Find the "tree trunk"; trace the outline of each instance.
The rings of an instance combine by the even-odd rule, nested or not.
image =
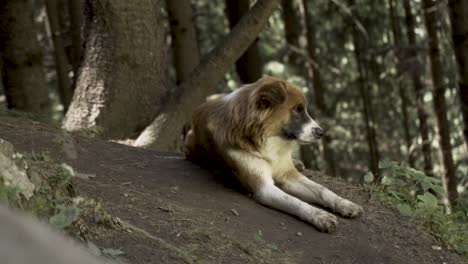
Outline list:
[[[68,78],[69,69],[69,65],[66,54],[62,38],[62,29],[59,22],[59,18],[58,13],[59,9],[57,0],[46,0],[46,6],[49,23],[52,34],[52,38],[54,46],[55,67],[56,67],[58,86],[58,93],[65,112],[67,110],[71,100],[73,93],[69,77]]]
[[[85,5],[85,38],[84,57],[79,70],[74,97],[64,120],[64,128],[71,131],[93,128],[100,131],[102,137],[110,139],[122,139],[136,136],[150,123],[158,111],[167,93],[166,74],[166,47],[165,40],[164,19],[161,11],[162,0],[115,1],[109,0],[86,0]]]
[[[401,100],[402,122],[407,154],[408,156],[408,163],[411,167],[415,167],[414,160],[411,149],[412,143],[412,137],[410,132],[410,128],[409,121],[410,120],[408,108],[409,104],[408,98],[406,94],[406,90],[403,79],[400,77],[403,75],[403,71],[401,68],[403,64],[402,62],[403,60],[402,47],[403,43],[400,28],[400,24],[397,16],[395,13],[395,0],[390,0],[390,16],[393,36],[395,48],[395,52],[397,61],[397,83]]]
[[[301,35],[301,28],[300,19],[298,16],[298,12],[296,2],[296,0],[282,0],[281,3],[282,11],[282,15],[284,23],[284,28],[286,41],[288,45],[288,53],[287,60],[291,65],[295,66],[300,65],[303,61],[298,53],[291,51],[291,45],[293,49],[300,47],[299,39]]]
[[[316,111],[318,117],[323,117],[327,119],[332,118],[326,104],[323,85],[319,69],[318,70],[317,65],[310,65],[312,72],[312,81],[315,97],[315,106],[318,111]],[[309,57],[311,60],[316,62],[317,60],[316,50],[315,23],[314,19],[310,11],[308,0],[302,0],[304,11],[305,23],[307,42],[307,49]],[[322,141],[323,147],[323,152],[324,158],[328,168],[328,172],[331,176],[336,177],[338,168],[337,168],[335,163],[333,151],[331,147],[331,140],[330,136],[325,135]]]
[[[206,96],[216,92],[216,84],[221,81],[224,75],[235,61],[243,54],[261,31],[266,25],[269,17],[276,8],[278,4],[279,0],[258,0],[256,3],[234,28],[221,42],[213,51],[209,53],[199,66],[192,73],[189,79],[180,85],[158,117],[145,130],[136,141],[134,145],[149,147],[161,150],[180,150],[182,130],[184,124],[190,120],[192,113],[196,107],[205,101]]]
[[[352,31],[352,36],[357,67],[359,75],[359,91],[362,99],[363,107],[363,115],[366,128],[366,134],[369,151],[369,164],[370,170],[374,175],[376,180],[380,179],[379,167],[380,153],[379,153],[375,127],[375,120],[373,117],[372,101],[370,92],[370,88],[367,82],[367,72],[366,59],[361,53],[366,49],[365,42],[363,41],[357,28],[354,25]],[[355,6],[354,0],[349,0],[350,6],[353,10]],[[360,20],[356,12],[353,12],[355,19],[359,21]]]
[[[2,67],[2,77],[8,108],[32,112],[44,112],[48,111],[50,106],[49,95],[42,63],[42,53],[38,42],[36,36],[33,19],[33,10],[30,1],[22,0],[0,1],[0,52]]]
[[[176,81],[177,85],[186,80],[199,63],[199,51],[193,19],[191,1],[189,0],[180,0],[176,1],[172,0],[166,0],[167,9],[168,9],[172,39],[172,43],[174,62],[177,77]]]
[[[433,175],[433,164],[431,152],[431,143],[429,139],[429,130],[427,121],[428,115],[424,105],[424,88],[420,77],[422,70],[419,56],[415,47],[417,46],[415,31],[416,25],[414,17],[411,10],[411,0],[404,0],[405,18],[407,33],[409,44],[412,47],[409,52],[409,56],[413,62],[410,66],[410,72],[414,90],[417,111],[419,122],[419,132],[421,136],[422,144],[422,152],[424,159],[424,170],[425,174],[430,176]]]
[[[281,2],[283,23],[284,23],[284,34],[286,41],[286,45],[287,55],[284,61],[289,64],[297,75],[302,75],[312,87],[316,79],[313,77],[313,69],[307,65],[306,60],[296,51],[301,49],[299,40],[301,33],[301,25],[300,21],[304,19],[300,15],[299,17],[297,2],[296,0],[282,0]],[[318,165],[319,164],[320,150],[313,149],[316,145],[305,145],[300,147],[301,158],[306,168],[320,169]],[[308,105],[308,111],[310,115],[314,116],[315,112],[312,103]],[[309,90],[306,96],[308,100],[312,102],[314,97],[312,90]],[[325,137],[322,141],[326,141]]]
[[[70,31],[72,43],[71,48],[71,63],[73,67],[74,76],[74,80],[76,80],[78,74],[78,70],[81,58],[82,40],[81,34],[82,28],[82,24],[83,0],[68,0],[68,6],[69,10],[68,11],[70,19]]]
[[[236,70],[239,77],[242,83],[251,83],[257,81],[262,75],[262,63],[261,54],[258,45],[258,36],[253,43],[249,47],[245,53],[237,60],[236,65]],[[250,4],[250,0],[226,0],[226,13],[229,23],[230,29],[233,29],[240,20],[249,10]]]
[[[450,204],[455,204],[458,196],[457,189],[457,180],[455,172],[455,168],[452,155],[452,149],[450,141],[450,130],[449,123],[447,119],[447,111],[445,95],[445,89],[443,68],[439,45],[439,39],[437,29],[437,14],[439,13],[436,4],[431,0],[423,0],[424,7],[425,25],[426,25],[428,36],[429,56],[433,82],[433,96],[434,108],[436,115],[439,134],[439,142],[442,153],[443,166],[442,181]]]
[[[449,0],[449,7],[452,30],[452,35],[453,43],[458,65],[459,73],[459,88],[464,125],[464,131],[465,143],[468,150],[468,1],[464,0]]]

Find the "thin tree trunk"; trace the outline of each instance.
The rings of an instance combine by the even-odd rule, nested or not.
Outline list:
[[[6,96],[8,108],[31,112],[46,112],[50,109],[49,92],[46,82],[42,62],[43,55],[36,37],[33,19],[33,7],[29,1],[7,0],[0,2],[0,58],[4,91]]]
[[[433,96],[434,108],[436,115],[439,134],[440,147],[442,151],[443,169],[442,181],[450,204],[455,204],[458,196],[457,189],[457,180],[455,172],[455,168],[452,155],[452,149],[450,141],[450,125],[447,118],[447,111],[445,95],[445,89],[443,68],[439,45],[439,39],[437,29],[437,14],[439,13],[435,2],[431,0],[423,0],[425,21],[428,34],[428,41],[430,62],[433,82]]]
[[[287,53],[284,61],[290,65],[298,75],[302,75],[310,86],[314,86],[315,79],[313,70],[306,62],[307,60],[301,57],[297,50],[300,50],[300,44],[299,40],[301,33],[301,25],[300,21],[304,19],[299,14],[296,0],[282,0],[281,2],[283,23],[284,23],[284,34],[286,42],[286,47]],[[321,152],[319,149],[313,149],[317,145],[304,145],[300,147],[301,158],[306,168],[320,170],[318,165],[320,155],[316,154]],[[308,106],[308,113],[313,116],[318,112],[314,110],[311,102]],[[309,90],[306,96],[312,103],[313,100],[313,94],[312,90]],[[325,137],[322,141],[326,141]]]
[[[250,83],[254,82],[259,79],[262,75],[262,63],[261,54],[258,45],[258,36],[253,43],[249,47],[245,53],[237,60],[236,65],[236,71],[242,83]],[[226,0],[226,13],[229,23],[230,29],[233,29],[240,20],[249,10],[250,4],[250,0]]]
[[[424,159],[424,170],[425,174],[430,176],[433,175],[433,165],[431,147],[431,143],[429,139],[429,131],[427,119],[428,119],[428,115],[424,105],[424,88],[420,77],[422,70],[419,55],[414,47],[417,45],[416,40],[415,29],[416,25],[414,17],[411,10],[411,0],[404,0],[405,18],[407,33],[409,44],[412,47],[409,52],[409,57],[413,62],[410,68],[410,72],[414,90],[417,111],[419,122],[419,132],[421,136],[422,144],[422,152]]]
[[[74,80],[76,80],[78,73],[78,68],[80,63],[82,47],[82,39],[81,35],[83,4],[83,0],[68,0],[68,6],[69,10],[68,11],[70,19],[70,31],[72,43],[71,48],[71,63],[73,67],[74,76]]]
[[[47,13],[48,18],[54,46],[55,68],[56,67],[58,86],[58,91],[60,98],[62,104],[65,112],[70,104],[73,93],[69,77],[68,78],[69,67],[62,38],[62,31],[60,26],[58,13],[59,9],[57,0],[45,0],[46,5]]]
[[[298,16],[297,6],[296,4],[297,0],[282,0],[281,3],[282,11],[282,15],[284,23],[285,30],[285,36],[287,44],[292,47],[292,49],[300,47],[299,39],[301,34],[301,30],[300,19]],[[288,49],[288,54],[287,58],[289,63],[294,66],[300,65],[303,61],[299,54],[291,51],[291,47],[287,47]]]
[[[64,120],[64,128],[71,131],[91,128],[99,130],[102,137],[112,139],[123,139],[137,136],[154,118],[167,94],[166,73],[166,55],[165,30],[163,26],[165,21],[161,9],[163,5],[162,0],[117,1],[109,0],[86,0],[85,5],[85,39],[84,57],[79,70],[74,96]]]
[[[266,25],[271,14],[277,7],[279,0],[258,0],[256,3],[234,28],[221,42],[213,51],[209,53],[199,66],[192,73],[189,79],[180,85],[158,117],[145,130],[135,142],[135,146],[143,146],[163,150],[181,150],[182,129],[185,123],[188,122],[195,108],[200,104],[204,102],[207,95],[216,92],[216,84],[219,83],[232,64],[243,54],[261,31]]]
[[[362,99],[363,107],[363,113],[366,129],[366,134],[369,150],[369,164],[370,170],[374,175],[376,180],[380,179],[379,166],[380,154],[378,150],[378,145],[376,137],[375,122],[373,116],[372,101],[369,86],[367,82],[366,62],[366,58],[363,57],[362,53],[366,48],[357,28],[353,26],[352,36],[357,67],[358,67],[359,79],[359,91]],[[353,10],[355,6],[354,0],[349,0],[350,6]],[[356,13],[353,12],[356,20],[360,20]]]
[[[176,1],[172,0],[166,0],[167,9],[168,9],[172,39],[172,43],[174,62],[177,78],[176,83],[179,84],[187,79],[192,71],[194,70],[199,63],[199,51],[193,19],[191,1],[189,0],[180,0]]]
[[[400,28],[400,24],[398,20],[397,16],[395,12],[395,0],[390,0],[390,16],[393,36],[395,48],[395,52],[397,60],[397,69],[399,77],[397,83],[399,91],[401,102],[402,119],[403,123],[403,129],[406,146],[407,153],[408,157],[408,162],[411,167],[415,167],[414,160],[413,156],[411,152],[412,138],[410,131],[409,119],[410,119],[408,110],[409,104],[408,98],[406,94],[406,90],[403,79],[401,77],[403,73],[402,66],[403,55],[402,52],[402,47],[403,43]]]
[[[452,30],[452,35],[453,43],[458,65],[459,73],[459,88],[464,125],[464,131],[465,143],[468,150],[468,0],[449,0],[449,7]]]
[[[316,65],[310,65],[312,72],[312,85],[314,90],[315,98],[315,106],[318,111],[318,117],[323,117],[327,119],[331,118],[330,112],[327,108],[324,92],[323,83],[321,77],[320,72]],[[315,24],[314,19],[310,11],[308,0],[302,0],[303,5],[304,9],[305,23],[307,42],[307,49],[309,57],[312,61],[317,61],[316,49]],[[328,168],[328,172],[331,176],[336,177],[338,169],[336,165],[332,148],[330,147],[331,143],[331,137],[326,135],[325,136],[322,141],[323,147],[323,152],[324,158]]]

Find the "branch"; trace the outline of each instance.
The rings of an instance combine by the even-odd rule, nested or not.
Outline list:
[[[191,117],[193,111],[197,106],[205,101],[205,97],[210,94],[216,92],[216,85],[223,79],[224,75],[230,68],[242,55],[256,38],[266,25],[271,14],[278,6],[279,0],[258,0],[255,4],[215,49],[208,54],[197,68],[193,71],[188,79],[179,86],[169,101],[162,110],[160,115],[155,119],[151,125],[146,128],[135,142],[135,146],[141,146],[155,148],[161,150],[177,150],[180,143],[181,132],[183,126]]]

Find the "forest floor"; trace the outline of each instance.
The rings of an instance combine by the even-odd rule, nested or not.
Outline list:
[[[128,263],[317,263],[325,264],[404,263],[444,263],[451,264],[466,263],[462,257],[447,250],[446,247],[421,228],[411,223],[397,212],[382,205],[361,187],[314,172],[309,172],[312,179],[328,187],[337,193],[364,206],[365,212],[361,218],[353,220],[340,218],[337,230],[332,234],[321,233],[309,225],[293,217],[260,205],[250,198],[217,182],[209,173],[175,154],[157,152],[69,134],[42,124],[24,119],[0,117],[0,138],[9,141],[21,152],[44,153],[58,161],[72,166],[77,173],[88,177],[75,177],[74,181],[81,196],[96,199],[112,215],[121,219],[129,228],[117,229],[94,238],[93,242],[100,247],[118,249],[125,253],[118,257]]]

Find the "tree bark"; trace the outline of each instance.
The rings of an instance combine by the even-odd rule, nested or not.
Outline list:
[[[318,111],[316,111],[318,117],[323,117],[327,119],[332,118],[329,110],[327,107],[324,91],[323,84],[321,77],[320,72],[316,65],[311,65],[308,67],[311,68],[312,74],[312,84],[314,92],[315,106]],[[304,11],[305,24],[307,43],[307,49],[309,58],[313,61],[317,61],[316,47],[315,26],[315,22],[313,17],[310,11],[308,0],[302,0]],[[338,168],[337,168],[334,157],[333,150],[330,146],[331,144],[331,137],[325,134],[325,136],[322,140],[323,148],[323,153],[325,161],[327,164],[327,171],[331,176],[336,177]]]
[[[406,93],[406,89],[403,81],[401,77],[403,75],[403,71],[401,68],[403,64],[403,57],[402,48],[403,44],[402,37],[400,29],[400,24],[397,16],[395,12],[395,0],[390,0],[389,3],[390,8],[389,10],[394,43],[395,47],[395,53],[397,61],[397,73],[398,78],[397,83],[401,102],[402,122],[407,154],[408,156],[408,163],[411,167],[415,167],[414,160],[411,149],[412,143],[412,137],[410,132],[410,128],[409,121],[410,120],[408,108],[409,106],[409,100]]]
[[[70,104],[73,93],[70,80],[68,76],[69,72],[69,65],[66,54],[65,49],[62,38],[62,30],[59,21],[58,10],[59,12],[58,1],[56,0],[46,0],[45,2],[46,4],[47,14],[49,22],[54,48],[55,67],[56,67],[58,86],[58,93],[65,112]]]
[[[164,19],[161,12],[162,0],[115,1],[109,0],[86,0],[85,5],[85,39],[84,57],[80,67],[73,99],[64,121],[64,128],[70,131],[85,129],[96,129],[100,131],[103,138],[114,139],[123,139],[137,136],[154,118],[160,107],[167,93],[166,74],[166,51],[164,23]]]
[[[196,32],[193,21],[192,9],[190,0],[180,0],[176,1],[170,0],[166,0],[166,3],[169,15],[172,40],[172,44],[175,70],[176,70],[176,81],[177,85],[186,80],[199,63],[199,50],[196,36]]]
[[[438,18],[437,20],[438,9],[435,2],[431,0],[423,0],[425,23],[428,35],[428,42],[430,62],[433,82],[433,100],[436,116],[439,134],[439,142],[442,153],[443,166],[442,181],[444,187],[450,204],[455,204],[458,196],[457,189],[457,180],[455,172],[455,168],[452,155],[452,149],[450,141],[450,125],[447,118],[447,111],[445,95],[445,88],[443,68],[439,45],[439,39],[437,29]]]
[[[258,0],[256,3],[234,28],[221,42],[213,51],[209,53],[199,66],[192,73],[189,79],[180,85],[158,117],[145,130],[136,140],[135,145],[149,147],[161,150],[180,150],[181,142],[182,128],[190,119],[193,111],[197,106],[205,101],[206,96],[216,92],[216,85],[223,77],[230,67],[247,49],[261,31],[266,25],[269,17],[276,8],[278,4],[279,0]]]
[[[370,92],[370,88],[367,82],[366,59],[362,54],[362,53],[366,48],[365,44],[360,35],[360,31],[353,25],[352,34],[352,38],[354,46],[355,57],[359,75],[359,84],[358,84],[363,106],[363,115],[366,128],[366,134],[369,151],[369,164],[370,170],[374,175],[376,180],[380,180],[379,166],[380,154],[378,148],[375,126],[375,120],[373,117],[372,100]],[[350,6],[354,11],[355,4],[354,0],[349,0]],[[353,12],[355,19],[359,21],[360,19],[357,14]]]
[[[70,19],[70,31],[72,43],[71,48],[71,63],[73,67],[74,77],[74,81],[77,78],[79,65],[81,60],[82,42],[81,31],[82,33],[82,22],[83,4],[83,0],[68,0],[68,6],[69,10],[68,11]]]
[[[298,75],[302,75],[311,87],[315,81],[313,70],[301,56],[297,51],[301,49],[299,40],[301,33],[301,22],[304,18],[300,16],[296,0],[281,0],[282,13],[282,17],[284,25],[284,35],[286,42],[286,47],[287,53],[284,61],[291,66],[294,72]],[[319,164],[320,150],[318,149],[311,149],[317,146],[315,145],[305,145],[300,147],[301,158],[306,168],[320,169],[318,165]],[[313,116],[318,112],[313,109],[312,103],[308,104],[308,113]],[[309,90],[306,95],[307,99],[312,102],[314,98],[313,91]],[[325,153],[328,149],[324,149]],[[323,141],[328,140],[324,138]]]
[[[262,61],[261,54],[258,45],[258,36],[253,43],[249,47],[245,53],[237,60],[236,65],[236,71],[242,83],[250,83],[254,82],[259,79],[262,75]],[[231,31],[244,15],[249,11],[250,4],[250,0],[226,0],[226,13],[229,23]]]
[[[300,19],[298,16],[298,12],[296,2],[296,0],[282,0],[281,3],[282,11],[282,15],[284,23],[284,28],[286,41],[288,45],[294,48],[299,48],[300,46],[299,39],[301,35],[301,28]],[[292,65],[296,66],[301,64],[302,60],[299,54],[295,52],[290,51],[291,47],[288,47],[288,52],[287,61]]]
[[[424,105],[424,88],[421,79],[421,72],[422,70],[419,56],[415,48],[409,50],[409,56],[413,62],[410,68],[410,72],[414,90],[417,112],[419,123],[419,132],[421,136],[422,144],[422,152],[424,159],[424,170],[425,174],[430,176],[433,175],[433,163],[431,149],[431,143],[429,137],[429,130],[427,121],[428,115]],[[415,28],[416,26],[415,19],[412,13],[411,6],[411,0],[404,0],[405,18],[408,40],[410,46],[414,47],[417,45],[416,41]]]
[[[465,143],[468,150],[468,0],[449,0],[449,6],[450,18],[452,29],[452,36],[454,48],[458,65],[459,75],[459,90],[461,102],[461,105],[464,123],[464,131]]]
[[[31,112],[47,112],[50,106],[49,95],[42,63],[42,52],[36,37],[36,33],[34,28],[32,4],[28,1],[22,0],[0,1],[0,50],[2,75],[4,90],[6,96],[8,108]]]

